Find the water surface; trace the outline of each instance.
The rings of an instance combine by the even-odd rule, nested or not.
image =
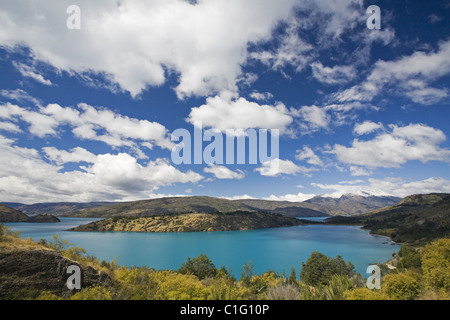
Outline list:
[[[119,264],[129,266],[146,266],[160,270],[170,269],[175,270],[189,257],[195,257],[202,253],[206,253],[217,267],[225,266],[231,268],[235,276],[239,278],[242,266],[251,260],[256,273],[260,274],[268,270],[289,274],[292,265],[299,272],[301,268],[301,263],[306,261],[313,251],[319,251],[331,257],[341,255],[347,261],[351,261],[362,276],[366,277],[366,269],[370,263],[385,262],[400,248],[398,244],[393,244],[387,237],[370,235],[368,231],[356,226],[339,226],[315,225],[245,231],[178,233],[139,233],[117,232],[69,232],[64,230],[99,219],[61,218],[61,223],[7,223],[14,231],[21,231],[21,237],[35,240],[44,239],[51,241],[53,234],[57,234],[62,238],[77,246],[86,249],[87,253],[95,256],[101,260],[112,261],[115,257]]]

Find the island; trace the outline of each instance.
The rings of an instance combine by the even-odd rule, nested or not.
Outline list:
[[[113,231],[136,232],[158,233],[169,232],[201,232],[226,231],[247,230],[286,227],[301,225],[310,223],[295,218],[287,217],[278,214],[259,212],[238,212],[218,213],[196,213],[157,215],[146,217],[129,217],[117,216],[103,220],[97,221],[70,229],[67,231]]]

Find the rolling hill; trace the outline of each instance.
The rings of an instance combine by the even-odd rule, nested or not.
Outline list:
[[[252,199],[238,200],[230,200],[221,198],[203,197],[179,197],[165,198],[118,203],[102,202],[78,203],[44,203],[28,205],[14,203],[9,206],[29,214],[49,214],[60,217],[85,217],[106,218],[119,215],[126,216],[140,217],[167,214],[188,213],[200,212],[204,213],[244,211],[253,212],[268,212],[291,217],[322,217],[339,215],[350,216],[357,215],[383,207],[395,204],[402,199],[393,197],[378,197],[370,196],[366,197],[355,195],[345,195],[338,199],[326,197],[316,197],[310,200],[303,202],[273,201]]]
[[[334,224],[347,224],[362,225],[364,229],[369,229],[373,234],[377,234],[389,236],[393,241],[419,244],[439,238],[450,236],[450,194],[419,194],[409,196],[403,199],[395,205],[382,208],[373,211],[356,217],[333,217],[326,220],[327,223]]]

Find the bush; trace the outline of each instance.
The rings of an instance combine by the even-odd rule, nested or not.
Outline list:
[[[449,289],[450,287],[450,239],[439,239],[425,246],[422,251],[422,267],[425,284],[428,289],[438,288]]]
[[[344,292],[344,299],[347,300],[389,300],[389,297],[385,294],[381,292],[372,290],[370,290],[367,288],[355,288],[357,289],[348,290]]]
[[[413,300],[419,296],[420,292],[420,286],[416,276],[410,272],[405,273],[389,274],[383,279],[383,289],[390,298],[396,300]]]

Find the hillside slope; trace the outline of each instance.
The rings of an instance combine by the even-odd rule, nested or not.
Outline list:
[[[137,232],[150,232],[154,233],[163,232],[199,232],[222,231],[245,230],[285,227],[306,224],[306,222],[295,218],[285,217],[277,214],[256,212],[232,212],[230,213],[195,213],[181,214],[161,215],[149,217],[141,217],[137,218],[129,217],[118,217],[97,221],[68,230],[71,231],[114,231]]]
[[[450,194],[428,194],[426,195],[415,195],[409,196],[403,199],[395,205],[376,210],[357,217],[335,217],[327,219],[326,222],[332,224],[351,224],[362,225],[365,229],[369,229],[372,233],[389,236],[393,240],[397,242],[416,243],[424,243],[439,238],[450,236]]]

